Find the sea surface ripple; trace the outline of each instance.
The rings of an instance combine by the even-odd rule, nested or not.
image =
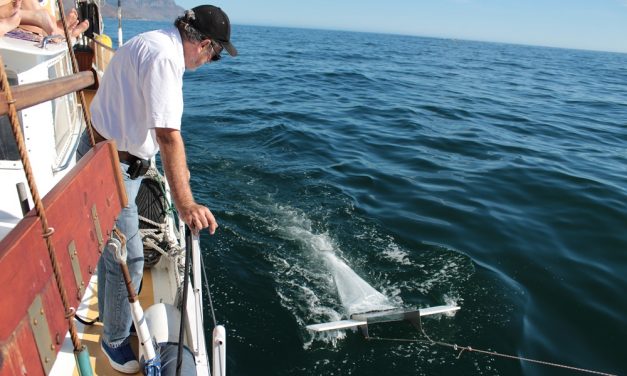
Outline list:
[[[221,225],[216,235],[201,238],[218,320],[226,325],[229,375],[567,375],[573,371],[465,352],[421,343],[367,341],[353,331],[314,337],[304,325],[347,318],[327,255],[332,254],[398,307],[418,307],[454,303],[462,307],[454,316],[423,320],[424,329],[432,339],[609,373],[624,373],[627,369],[624,346],[627,335],[627,230],[627,54],[620,54],[391,35],[235,25],[232,38],[241,54],[185,74],[183,131],[196,199],[210,206]],[[407,323],[371,326],[370,336],[425,339]],[[152,22],[127,22],[126,35],[166,25]]]

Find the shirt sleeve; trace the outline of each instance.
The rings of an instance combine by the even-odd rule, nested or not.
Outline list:
[[[165,58],[158,58],[146,66],[140,80],[145,101],[147,128],[170,128],[180,130],[183,109],[182,74],[172,60]]]

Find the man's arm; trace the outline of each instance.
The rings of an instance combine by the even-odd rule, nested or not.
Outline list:
[[[192,230],[198,231],[207,227],[212,235],[218,226],[217,222],[209,209],[202,205],[197,204],[194,200],[189,183],[189,171],[187,166],[184,145],[182,137],[178,130],[165,128],[155,128],[156,136],[160,148],[163,167],[171,189],[173,199],[177,209],[181,217],[184,221]]]

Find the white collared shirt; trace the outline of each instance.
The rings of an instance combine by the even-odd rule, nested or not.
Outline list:
[[[102,136],[116,141],[118,150],[125,151],[138,157],[146,159],[153,157],[160,149],[156,139],[155,128],[170,128],[180,130],[183,110],[183,95],[182,90],[185,65],[182,42],[179,31],[174,28],[147,32],[134,37],[117,50],[105,72],[96,95],[90,107],[93,125]]]

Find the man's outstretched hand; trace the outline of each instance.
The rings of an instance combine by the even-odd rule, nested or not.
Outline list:
[[[189,226],[192,231],[196,234],[201,230],[207,228],[210,234],[214,234],[218,226],[217,222],[211,211],[205,206],[193,202],[185,205],[181,208],[179,208],[179,213],[184,222]]]

